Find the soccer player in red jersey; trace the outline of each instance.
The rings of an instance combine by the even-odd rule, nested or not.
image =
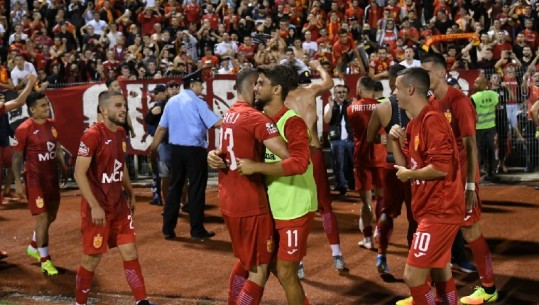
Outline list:
[[[33,237],[31,242],[27,249],[27,254],[41,263],[41,271],[48,275],[57,275],[58,271],[52,263],[48,248],[49,236],[49,227],[55,221],[60,201],[60,194],[57,164],[61,164],[63,176],[68,175],[61,146],[57,141],[58,135],[54,122],[50,117],[50,108],[49,101],[43,92],[29,94],[26,102],[31,117],[22,123],[15,131],[15,137],[13,163],[13,171],[16,181],[20,181],[20,176],[24,161],[26,192],[29,208],[36,221]],[[20,184],[16,186],[20,191]]]
[[[377,231],[378,253],[376,267],[381,274],[389,273],[389,267],[387,263],[386,254],[390,238],[393,228],[393,219],[400,215],[402,208],[402,203],[405,202],[407,213],[407,219],[409,223],[407,235],[408,245],[410,248],[413,235],[417,227],[417,222],[414,220],[411,209],[411,198],[410,183],[400,181],[395,175],[397,171],[394,167],[395,163],[392,150],[392,145],[386,144],[387,155],[383,178],[383,198],[382,205],[378,207],[380,215],[377,218]],[[388,135],[392,126],[396,124],[404,128],[408,125],[409,118],[405,111],[399,108],[395,95],[391,95],[386,101],[381,103],[374,111],[369,122],[367,133],[367,141],[375,143],[379,141],[379,130],[383,127]],[[405,69],[404,65],[396,64],[389,68],[389,87],[394,91],[396,78],[398,72]]]
[[[259,174],[248,176],[241,176],[237,169],[237,158],[247,158],[259,162],[263,162],[262,158],[265,146],[283,159],[288,158],[288,151],[285,143],[271,119],[267,116],[253,107],[254,97],[254,84],[259,76],[255,68],[244,68],[238,74],[236,80],[236,86],[238,93],[238,101],[234,103],[224,116],[221,128],[221,134],[220,149],[212,151],[208,154],[208,162],[212,166],[212,158],[221,154],[226,161],[219,172],[219,197],[220,209],[230,234],[234,255],[239,259],[234,266],[230,278],[228,305],[239,304],[254,305],[260,302],[268,275],[268,266],[274,258],[275,249],[274,225],[267,198],[263,176]],[[238,189],[244,190],[238,193]]]
[[[461,169],[462,184],[465,188],[466,213],[461,231],[471,250],[483,287],[478,287],[472,295],[464,297],[459,301],[464,304],[479,304],[496,301],[499,297],[495,286],[491,253],[487,243],[480,230],[479,223],[481,212],[481,205],[478,188],[479,180],[479,168],[477,158],[476,131],[475,126],[477,118],[475,109],[469,98],[460,91],[448,85],[446,79],[446,67],[444,57],[438,54],[430,54],[422,59],[422,67],[429,72],[430,80],[430,87],[439,103],[439,110],[443,113],[450,124],[457,142]]]
[[[358,245],[367,249],[373,249],[374,247],[372,240],[373,232],[372,226],[373,216],[371,205],[372,197],[371,192],[373,188],[380,205],[382,204],[383,196],[382,190],[383,172],[383,168],[376,166],[376,161],[377,155],[382,154],[385,160],[385,151],[375,150],[375,144],[370,143],[366,140],[368,123],[373,112],[379,105],[378,101],[373,98],[375,82],[369,77],[363,77],[358,80],[356,90],[356,94],[360,99],[351,104],[347,109],[347,116],[353,131],[355,140],[354,147],[354,163],[356,179],[356,188],[359,189],[360,197],[363,203],[361,211],[360,224],[360,228],[365,238],[359,242]]]
[[[308,127],[311,134],[310,146],[311,148],[311,160],[313,164],[314,177],[317,186],[318,210],[321,216],[324,230],[328,239],[332,253],[335,269],[339,271],[346,271],[346,267],[341,250],[339,232],[337,219],[332,209],[331,204],[332,203],[328,178],[320,141],[318,137],[316,106],[316,98],[333,87],[334,83],[329,73],[323,68],[318,60],[314,60],[309,63],[311,71],[319,73],[321,79],[321,83],[311,83],[310,78],[303,73],[299,77],[299,87],[290,90],[285,100],[285,106],[296,111],[305,122]],[[304,278],[303,269],[303,263],[300,266],[300,278]]]
[[[435,305],[434,296],[427,279],[430,273],[436,285],[437,294],[442,304],[457,305],[457,293],[450,266],[451,244],[447,240],[454,240],[465,215],[465,208],[459,161],[459,153],[455,138],[445,117],[435,108],[428,103],[427,93],[430,85],[429,75],[423,68],[411,68],[399,72],[394,92],[400,107],[408,112],[413,118],[405,129],[395,124],[390,131],[391,144],[396,162],[397,176],[403,182],[410,181],[412,190],[412,207],[414,216],[418,223],[418,227],[413,239],[412,246],[409,252],[404,272],[404,281],[409,287],[415,305]]]
[[[82,222],[81,226],[83,250],[83,257],[76,276],[76,283],[75,296],[77,304],[86,304],[94,273],[104,253],[110,248],[117,247],[123,259],[124,271],[137,305],[148,305],[146,290],[138,258],[138,253],[135,243],[135,234],[132,214],[136,200],[125,164],[126,149],[125,130],[120,126],[126,121],[126,101],[121,92],[108,90],[99,94],[99,104],[104,120],[90,127],[82,136],[79,148],[74,175],[82,195],[81,208]],[[124,190],[127,194],[128,200],[124,194]]]
[[[26,85],[19,95],[16,99],[10,101],[0,100],[0,115],[3,115],[15,109],[22,107],[26,101],[27,96],[32,92],[33,87],[37,80],[37,75],[29,74],[26,78]],[[7,257],[7,252],[3,251],[0,251],[0,259]],[[0,169],[0,186],[2,183],[2,175],[3,171]],[[0,148],[0,156],[4,154],[2,146]],[[2,159],[0,158],[0,168],[3,168]],[[2,202],[2,194],[0,191],[0,202]],[[21,192],[20,188],[18,192]]]

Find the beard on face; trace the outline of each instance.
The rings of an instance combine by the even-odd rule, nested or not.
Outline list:
[[[119,126],[119,125],[123,125],[125,122],[125,117],[115,116],[108,116],[109,121],[110,121],[115,124]]]
[[[264,107],[267,103],[267,101],[265,101],[258,99],[255,98],[253,105],[257,110],[262,111],[263,111]]]

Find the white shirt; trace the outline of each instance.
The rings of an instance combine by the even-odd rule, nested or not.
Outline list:
[[[311,59],[317,51],[318,49],[318,44],[314,41],[310,41],[308,42],[306,41],[302,43],[302,47],[306,52],[309,56]]]
[[[85,26],[92,26],[94,29],[94,33],[101,36],[103,29],[107,24],[104,20],[95,21],[95,19],[91,20],[92,21],[87,22]]]
[[[421,67],[421,62],[419,60],[413,59],[412,63],[410,64],[408,64],[406,60],[403,61],[398,64],[400,64],[407,68],[417,67]]]
[[[24,68],[25,69],[21,70],[16,66],[13,68],[10,75],[13,83],[16,86],[21,82],[25,80],[26,76],[30,74],[37,75],[35,68],[33,64],[25,61],[24,64]]]
[[[232,57],[236,53],[237,53],[238,48],[237,44],[233,41],[226,42],[222,42],[215,45],[215,54],[219,56],[222,56],[227,55]],[[230,51],[232,50],[233,52]]]
[[[9,36],[8,43],[11,44],[14,42],[15,37],[15,33],[14,33]],[[21,33],[21,40],[23,41],[28,40],[28,35],[24,33]]]

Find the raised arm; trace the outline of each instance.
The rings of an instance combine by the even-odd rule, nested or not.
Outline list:
[[[5,111],[8,112],[14,109],[22,107],[25,104],[27,96],[31,93],[34,86],[37,80],[37,76],[32,74],[28,74],[26,78],[27,80],[25,88],[23,90],[15,100],[12,100],[5,103]]]
[[[322,94],[326,91],[331,89],[334,85],[334,82],[330,74],[323,68],[318,60],[314,60],[309,63],[311,69],[314,70],[318,71],[323,82],[315,84],[311,84],[308,88],[314,92],[315,96],[318,96]],[[312,101],[316,102],[316,100]]]

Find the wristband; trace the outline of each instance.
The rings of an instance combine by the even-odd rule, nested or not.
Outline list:
[[[465,190],[468,191],[475,191],[475,183],[471,182],[467,182],[466,185]]]

